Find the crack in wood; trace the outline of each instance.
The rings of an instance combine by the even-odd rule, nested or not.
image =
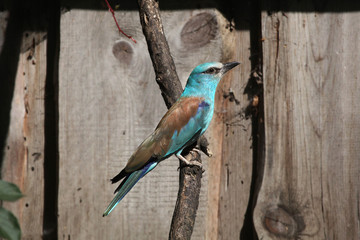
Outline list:
[[[275,64],[274,75],[274,79],[278,79],[275,77],[277,76],[278,66],[279,49],[280,39],[280,35],[279,37],[280,33],[279,31],[280,25],[280,21],[278,17],[277,16],[275,25],[276,33],[276,47]]]

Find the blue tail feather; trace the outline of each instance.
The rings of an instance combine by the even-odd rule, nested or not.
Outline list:
[[[133,172],[129,175],[125,177],[125,178],[120,185],[115,191],[117,194],[106,209],[104,213],[103,212],[103,217],[108,215],[117,205],[132,188],[138,181],[150,171],[156,167],[157,163],[158,162],[149,162],[145,167],[139,170]]]

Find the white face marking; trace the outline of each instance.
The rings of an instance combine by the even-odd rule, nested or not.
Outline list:
[[[220,68],[220,70],[223,66],[223,64],[219,62],[215,64],[214,63],[213,67],[218,68]]]
[[[220,77],[222,73],[220,72],[222,71],[220,71],[223,66],[223,64],[221,63],[213,63],[212,65],[208,66],[207,70],[202,73],[212,74],[214,76]]]

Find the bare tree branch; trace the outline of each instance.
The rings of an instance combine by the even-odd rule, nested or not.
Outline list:
[[[155,72],[156,76],[156,80],[161,90],[161,93],[168,108],[170,108],[180,96],[183,90],[179,79],[176,70],[165,35],[164,34],[162,23],[159,11],[158,2],[154,0],[138,0],[140,17],[142,28],[147,42],[148,48]]]
[[[159,10],[158,2],[154,0],[138,0],[141,25],[147,42],[148,48],[156,75],[156,79],[167,107],[170,108],[180,96],[183,90],[177,74],[174,62],[170,53],[170,50],[164,33]],[[180,161],[180,177],[178,197],[174,211],[171,227],[169,235],[169,239],[190,239],[194,225],[198,206],[201,183],[202,171],[198,166],[185,166]],[[197,161],[201,163],[200,153],[188,151],[193,148],[189,148],[184,151],[185,158],[191,161]],[[198,141],[201,145],[200,149],[204,151],[207,156],[211,154],[208,148],[208,144],[205,137]]]
[[[177,200],[174,211],[170,230],[169,235],[169,240],[185,240],[190,239],[192,234],[195,222],[196,214],[198,208],[201,184],[202,173],[202,169],[198,166],[188,167],[184,166],[182,162],[180,163],[179,190]],[[200,153],[195,152],[191,152],[186,155],[186,157],[189,161],[192,157],[192,160],[196,160],[201,163]]]

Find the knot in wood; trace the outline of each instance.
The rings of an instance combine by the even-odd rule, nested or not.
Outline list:
[[[284,209],[280,207],[274,207],[267,210],[265,215],[264,218],[263,223],[266,229],[271,233],[277,236],[293,239],[296,234],[299,230],[299,228],[295,219],[289,212]]]
[[[121,63],[130,64],[132,60],[134,53],[134,51],[131,45],[126,41],[119,41],[114,44],[112,51],[114,55]]]
[[[181,40],[184,45],[186,49],[193,49],[198,48],[204,46],[214,39],[218,33],[218,25],[216,15],[208,12],[204,12],[196,15],[189,19],[182,29],[181,34]]]

